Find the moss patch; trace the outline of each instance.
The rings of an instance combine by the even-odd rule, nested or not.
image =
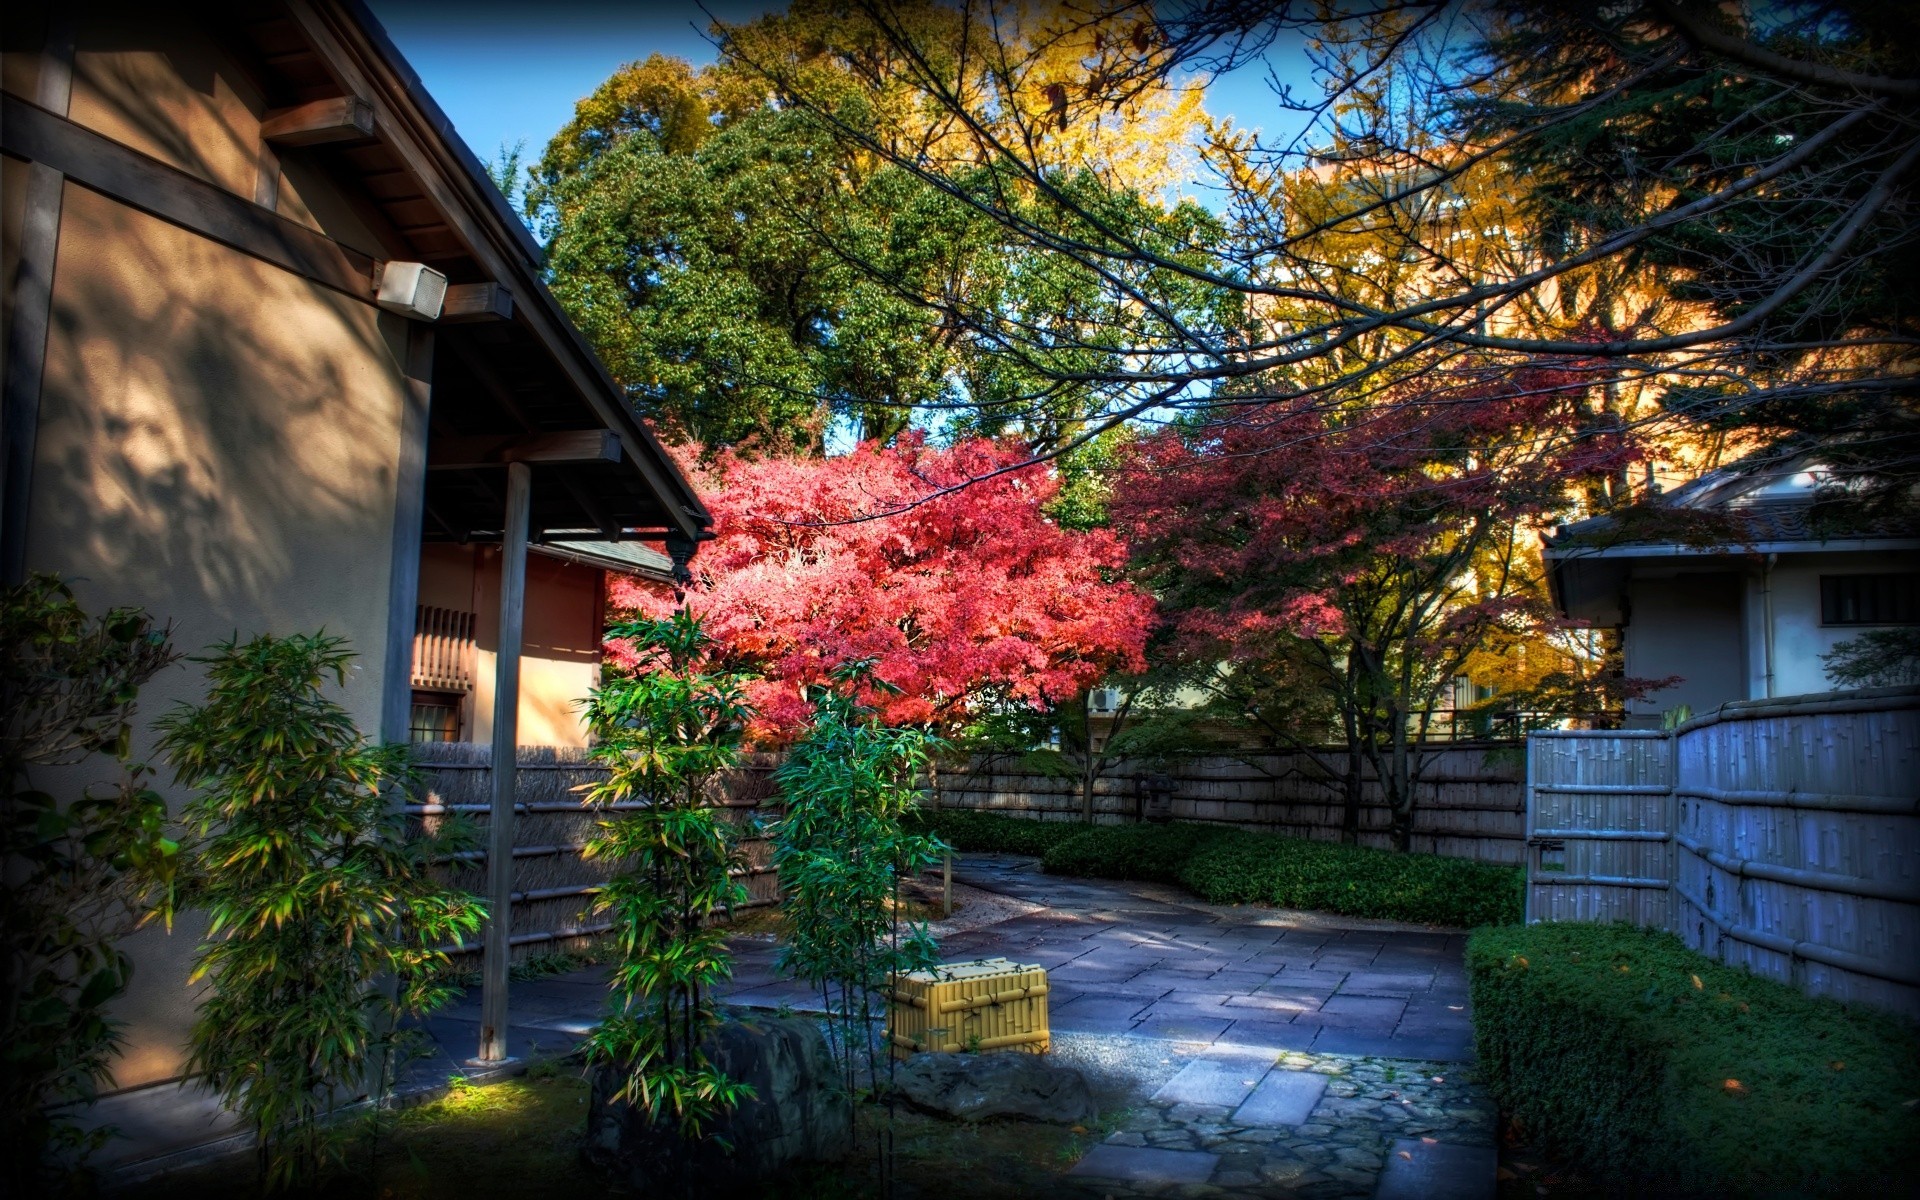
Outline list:
[[[601,1173],[579,1161],[579,1150],[585,1126],[588,1089],[577,1067],[535,1069],[530,1075],[481,1087],[460,1086],[440,1100],[398,1113],[375,1154],[369,1123],[355,1120],[340,1127],[347,1155],[346,1168],[323,1189],[321,1194],[373,1196],[398,1200],[486,1200],[493,1197],[550,1197],[556,1200],[631,1194]],[[242,1155],[161,1177],[118,1194],[145,1200],[236,1200],[258,1194],[251,1155]]]

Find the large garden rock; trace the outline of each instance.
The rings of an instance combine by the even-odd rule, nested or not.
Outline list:
[[[1076,1070],[1052,1064],[1042,1057],[1024,1053],[963,1054],[959,1053],[924,1053],[914,1055],[898,1065],[894,1081],[897,1092],[917,1109],[966,1121],[978,1121],[994,1117],[1011,1117],[1066,1124],[1091,1120],[1098,1112],[1085,1078]]]
[[[743,1193],[797,1163],[838,1161],[849,1151],[851,1136],[850,1106],[837,1088],[836,1067],[818,1025],[806,1018],[756,1017],[723,1023],[706,1044],[710,1061],[730,1079],[751,1086],[755,1095],[716,1121],[699,1139],[689,1142],[672,1129],[655,1128],[643,1111],[613,1099],[621,1074],[607,1065],[594,1069],[585,1153],[588,1160],[619,1173],[645,1194],[650,1188],[697,1186],[702,1195]]]

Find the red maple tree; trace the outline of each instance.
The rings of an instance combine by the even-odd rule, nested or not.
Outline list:
[[[1022,461],[1021,451],[976,438],[941,450],[910,434],[889,447],[867,442],[846,455],[822,459],[748,458],[729,452],[687,467],[714,514],[716,538],[696,556],[686,603],[704,618],[726,665],[759,677],[747,689],[760,714],[753,732],[758,742],[777,744],[797,731],[810,710],[801,690],[850,660],[873,659],[872,677],[886,686],[861,696],[889,723],[953,731],[987,702],[1045,708],[1082,692],[1111,671],[1140,671],[1154,601],[1122,577],[1126,549],[1112,532],[1063,529],[1044,514],[1059,485],[1044,466],[1012,471],[918,504],[928,494]],[[669,590],[623,578],[612,585],[611,602],[617,608],[660,616],[675,606]],[[610,642],[611,658],[623,663],[624,648]]]
[[[1554,619],[1537,586],[1535,530],[1568,505],[1576,481],[1619,471],[1635,452],[1586,408],[1592,377],[1576,370],[1532,370],[1427,379],[1344,407],[1256,404],[1207,429],[1169,431],[1139,443],[1114,486],[1113,520],[1133,546],[1139,578],[1158,595],[1168,616],[1164,650],[1202,683],[1297,746],[1343,742],[1345,754],[1325,757],[1323,767],[1344,794],[1348,835],[1356,835],[1363,765],[1378,780],[1391,811],[1391,839],[1402,849],[1408,844],[1426,722],[1469,655],[1491,632],[1541,626]]]

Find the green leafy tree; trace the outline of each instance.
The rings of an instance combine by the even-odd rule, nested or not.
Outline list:
[[[645,1109],[656,1127],[691,1138],[752,1092],[711,1065],[703,1044],[720,1019],[713,990],[731,975],[731,957],[714,916],[746,898],[731,870],[739,860],[733,829],[713,790],[738,763],[743,725],[751,715],[738,676],[706,670],[712,644],[697,618],[683,608],[666,618],[633,620],[611,626],[608,636],[628,640],[638,661],[632,673],[608,680],[586,704],[598,757],[611,771],[586,797],[592,807],[644,803],[608,816],[584,853],[621,867],[599,894],[596,908],[612,915],[616,952],[608,1013],[587,1041],[588,1060],[623,1072],[615,1098]]]
[[[1920,628],[1896,628],[1868,631],[1855,638],[1840,642],[1820,657],[1828,678],[1838,688],[1847,689],[1898,686],[1920,684]]]
[[[878,1093],[881,1051],[873,1042],[874,993],[895,974],[934,963],[935,949],[923,926],[910,927],[903,938],[899,918],[899,881],[937,860],[942,847],[935,838],[908,832],[903,821],[917,807],[918,782],[942,742],[923,730],[882,726],[874,712],[854,699],[861,688],[887,690],[872,673],[872,661],[860,660],[836,669],[830,686],[816,690],[814,720],[774,774],[786,800],[786,813],[772,830],[773,864],[780,876],[793,934],[781,954],[781,967],[820,989],[837,1029],[835,1042],[850,1103],[857,1094],[858,1052],[864,1047],[870,1092]]]
[[[156,914],[171,916],[180,858],[164,799],[144,784],[147,768],[129,761],[130,720],[141,686],[176,658],[165,632],[140,610],[118,607],[97,618],[87,615],[66,585],[51,575],[40,575],[0,592],[0,787],[4,787],[3,869],[4,995],[0,995],[0,1062],[5,1066],[0,1089],[0,1175],[11,1194],[26,1195],[56,1185],[58,1173],[101,1145],[111,1130],[83,1134],[66,1115],[93,1100],[119,1048],[120,1025],[106,1013],[110,1000],[124,992],[134,968],[118,942]],[[29,768],[74,765],[99,754],[111,756],[122,774],[117,783],[64,803],[31,783]]]
[[[182,784],[200,791],[185,815],[202,837],[194,899],[210,913],[209,934],[197,954],[193,979],[211,984],[190,1035],[189,1067],[256,1129],[262,1184],[271,1191],[314,1183],[342,1158],[341,1140],[327,1120],[341,1102],[358,1095],[369,1079],[385,1079],[398,1019],[431,1011],[452,995],[441,945],[477,931],[484,914],[479,899],[434,882],[428,868],[451,844],[409,836],[398,793],[408,782],[407,747],[369,745],[325,687],[344,685],[352,656],[343,638],[316,634],[222,642],[203,658],[210,685],[207,701],[163,717],[161,746]]]
[[[1075,450],[1094,396],[1069,380],[1119,369],[1113,330],[1183,318],[1221,293],[1170,278],[1152,306],[1112,307],[1102,276],[1057,256],[1031,256],[1019,240],[910,168],[888,163],[842,137],[838,124],[962,167],[974,151],[943,136],[869,16],[841,5],[800,3],[791,12],[724,30],[722,61],[702,70],[657,55],[621,69],[584,100],[534,168],[526,205],[547,236],[555,291],[637,403],[676,436],[713,448],[752,442],[773,449],[822,450],[830,424],[884,442],[910,426],[1021,438],[1050,452]],[[1219,235],[1219,224],[1193,203],[1169,208],[1149,196],[1172,168],[1146,168],[1130,152],[1198,119],[1192,94],[1179,104],[1148,104],[1124,137],[1117,128],[1054,154],[1066,190],[1082,205],[1157,233],[1159,250],[1176,256]],[[1025,221],[1071,237],[1099,238],[1096,224],[1076,219],[1009,175],[982,171],[979,187],[1009,186]],[[940,5],[899,4],[892,17],[921,32],[953,61],[962,18]],[[775,95],[756,65],[776,62],[829,97],[830,118],[797,110]]]

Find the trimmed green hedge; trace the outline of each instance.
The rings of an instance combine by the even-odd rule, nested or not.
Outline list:
[[[1182,883],[1182,873],[1193,859],[1217,842],[1240,832],[1231,828],[1187,823],[1079,827],[1077,836],[1063,840],[1045,854],[1043,861],[1046,872],[1073,876],[1173,883]]]
[[[921,834],[933,833],[957,851],[980,853],[1002,853],[1041,856],[1061,841],[1084,831],[1086,826],[1076,821],[1044,821],[962,809],[942,809],[935,811],[921,810],[908,817],[910,831]]]
[[[1920,1150],[1920,1028],[1892,1017],[1819,999],[1691,952],[1670,934],[1628,926],[1557,923],[1481,929],[1470,938],[1467,954],[1480,1074],[1504,1112],[1551,1153],[1565,1156],[1611,1189],[1640,1185],[1697,1194],[1856,1194],[1913,1179]]]
[[[1208,842],[1182,866],[1178,881],[1213,903],[1262,902],[1284,907],[1377,918],[1462,927],[1519,921],[1523,914],[1524,874],[1521,868],[1422,854],[1403,854],[1350,845],[1238,831],[1233,836]]]
[[[1404,854],[1193,823],[1087,826],[1077,822],[1043,822],[961,809],[921,814],[922,825],[962,851],[1039,854],[1048,873],[1179,884],[1212,903],[1254,902],[1359,916],[1463,927],[1520,920],[1524,877],[1518,868],[1424,855]]]

